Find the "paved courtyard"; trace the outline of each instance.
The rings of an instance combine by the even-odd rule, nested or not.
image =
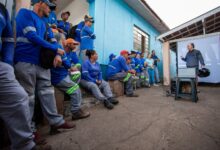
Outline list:
[[[200,87],[199,99],[198,103],[194,103],[189,100],[184,100],[174,101],[174,97],[166,97],[165,93],[166,89],[161,86],[148,89],[138,89],[136,92],[141,96],[138,98],[119,97],[120,103],[116,108],[110,111],[106,109],[101,105],[98,105],[89,109],[91,113],[91,117],[87,119],[74,122],[77,124],[77,128],[54,136],[49,136],[47,137],[49,144],[51,144],[55,150],[220,150],[220,87]]]

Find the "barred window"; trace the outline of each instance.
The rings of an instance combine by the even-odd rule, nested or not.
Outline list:
[[[140,52],[144,52],[149,51],[149,37],[150,39],[149,35],[136,26],[134,26],[133,29],[133,39],[134,37],[133,45],[134,49],[140,51]]]

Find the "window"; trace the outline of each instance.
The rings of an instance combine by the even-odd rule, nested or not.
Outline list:
[[[144,52],[149,51],[149,35],[140,29],[138,27],[134,26],[133,31],[134,41],[133,45],[134,49],[140,51],[140,52]]]

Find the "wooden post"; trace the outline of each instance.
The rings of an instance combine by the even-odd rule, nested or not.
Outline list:
[[[164,85],[168,86],[169,84],[170,86],[170,47],[169,42],[165,42],[164,44],[163,42],[163,71]]]

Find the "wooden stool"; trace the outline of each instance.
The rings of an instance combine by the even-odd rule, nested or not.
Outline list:
[[[64,93],[58,89],[56,88],[54,88],[55,94],[56,104],[58,113],[64,115]]]
[[[113,80],[115,81],[108,81],[110,86],[113,93],[116,97],[123,96],[124,94],[124,83],[117,80]]]

